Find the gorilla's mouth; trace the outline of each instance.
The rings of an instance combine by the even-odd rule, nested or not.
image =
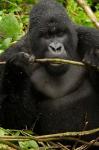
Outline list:
[[[68,67],[69,66],[65,64],[64,66],[64,64],[54,63],[48,63],[50,64],[46,64],[45,67],[47,72],[52,75],[62,75],[67,71]]]
[[[50,66],[54,67],[58,67],[62,65],[63,64],[55,63],[50,63]]]

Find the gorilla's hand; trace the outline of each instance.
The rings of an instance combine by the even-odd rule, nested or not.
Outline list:
[[[83,61],[84,63],[93,67],[97,69],[98,71],[99,69],[99,49],[91,49],[91,51],[87,51],[87,52],[84,57]]]
[[[32,73],[33,63],[34,65],[35,56],[34,55],[30,55],[27,53],[24,52],[20,52],[15,54],[11,57],[10,58],[7,62],[7,65],[11,66],[15,67],[14,66],[18,67],[24,71],[29,75]]]

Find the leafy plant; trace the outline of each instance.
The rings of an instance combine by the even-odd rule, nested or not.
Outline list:
[[[15,16],[14,14],[6,14],[8,15],[3,14],[0,21],[0,48],[1,50],[7,48],[10,44],[12,42],[19,39],[21,35],[25,32],[22,31],[23,25],[22,23],[18,21],[18,20]]]
[[[68,8],[67,6],[68,13],[71,19],[78,24],[88,26],[93,26],[92,22],[91,21],[84,11],[77,3],[77,2],[74,1],[76,0],[69,0],[68,3]]]
[[[18,136],[20,139],[20,135],[22,137],[23,135],[23,138],[28,134],[28,136],[33,136],[31,135],[27,133],[29,131],[25,132],[27,131],[22,131],[22,132],[19,130],[13,131],[12,129],[12,131],[8,129],[6,129],[0,128],[0,139],[2,136],[2,141],[0,141],[0,150],[18,150],[16,149],[25,150],[39,150],[39,147],[36,141],[32,140],[22,141],[18,141]],[[4,136],[6,138],[7,136],[8,140],[9,141],[9,138],[12,137],[12,141],[11,139],[12,142],[7,142],[3,142],[6,140],[3,141]],[[14,141],[15,139],[16,143],[13,142]]]

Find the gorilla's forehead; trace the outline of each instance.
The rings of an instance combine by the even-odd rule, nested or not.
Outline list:
[[[66,25],[66,18],[60,15],[61,14],[58,15],[54,13],[55,14],[46,14],[45,16],[41,16],[40,21],[39,23],[40,27],[45,26],[47,26],[47,28],[52,28],[53,27],[60,28],[64,28]]]
[[[71,24],[71,22],[68,17],[68,15],[67,17],[65,12],[63,16],[63,13],[55,11],[54,10],[50,11],[47,10],[47,12],[43,14],[43,13],[39,15],[35,14],[37,15],[33,17],[30,19],[30,28],[34,28],[32,27],[40,28],[38,29],[45,27],[43,28],[47,27],[47,28],[51,27],[62,28],[60,29],[66,28],[64,27],[70,28]]]
[[[42,1],[36,5],[35,5],[30,14],[30,21],[32,24],[36,24],[40,22],[40,23],[45,21],[48,22],[48,20],[54,19],[52,20],[56,21],[55,20],[59,22],[66,23],[67,20],[69,20],[68,16],[63,6],[53,0],[44,0]]]
[[[57,12],[61,14],[61,13],[64,14],[65,14],[65,10],[63,6],[58,3],[54,0],[41,0],[41,2],[40,2],[34,6],[30,14],[31,17],[34,17],[40,15],[38,16],[43,15],[45,15],[45,13],[52,13]]]
[[[33,30],[37,29],[38,31],[38,33],[42,33],[42,31],[44,35],[44,31],[46,33],[50,32],[51,33],[57,33],[59,31],[64,31],[69,30],[69,29],[71,25],[67,23],[66,22],[62,17],[51,16],[47,17],[46,16],[42,16],[39,20],[38,22],[38,20],[32,23],[30,28]]]

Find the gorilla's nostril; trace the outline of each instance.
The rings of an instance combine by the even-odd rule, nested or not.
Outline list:
[[[62,46],[60,46],[55,50],[60,51],[62,50]]]
[[[60,53],[64,48],[63,44],[58,42],[52,42],[51,44],[50,42],[49,48],[51,51]]]
[[[51,50],[55,51],[56,49],[56,48],[50,45],[51,46],[49,46]]]

